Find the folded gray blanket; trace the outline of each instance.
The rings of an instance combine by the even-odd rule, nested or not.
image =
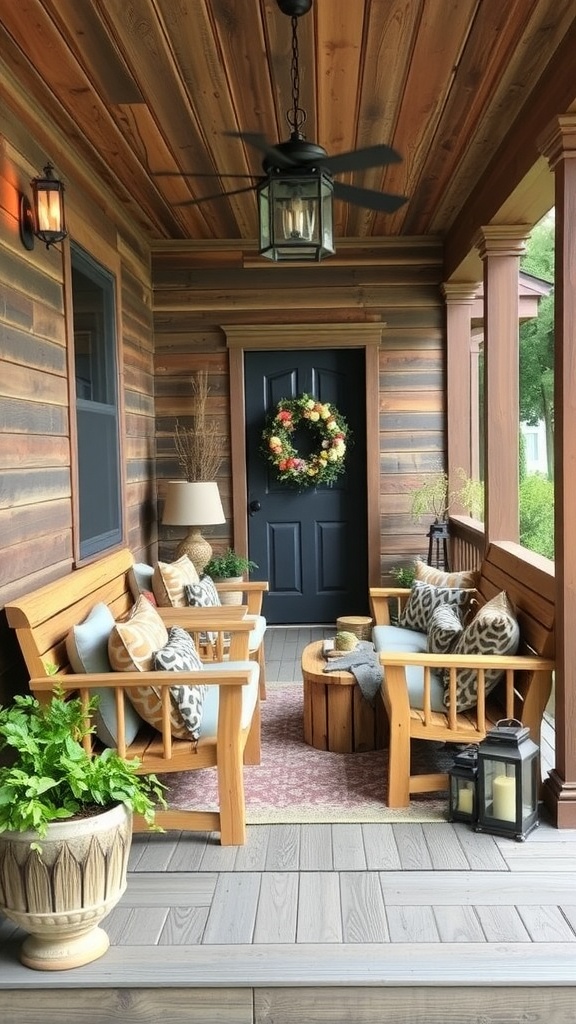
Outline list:
[[[380,689],[383,678],[383,670],[372,643],[368,641],[360,641],[353,651],[343,652],[342,657],[331,659],[324,668],[323,672],[340,671],[349,671],[355,676],[363,696],[373,706],[375,698]]]

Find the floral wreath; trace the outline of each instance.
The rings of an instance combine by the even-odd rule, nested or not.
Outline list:
[[[283,399],[277,404],[276,411],[268,418],[262,436],[262,452],[275,469],[278,480],[302,488],[324,484],[332,484],[345,469],[344,460],[350,432],[346,421],[331,403],[321,403],[306,393],[292,400]],[[292,442],[292,434],[300,425],[305,425],[313,431],[319,442],[319,449],[307,458],[300,457]]]

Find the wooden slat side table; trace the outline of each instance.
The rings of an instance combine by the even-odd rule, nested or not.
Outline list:
[[[304,741],[317,749],[341,753],[369,751],[385,747],[388,733],[387,720],[383,702],[377,698],[374,709],[364,698],[353,674],[346,671],[322,672],[327,663],[322,654],[323,641],[315,641],[305,648],[302,655],[302,666],[304,697]]]

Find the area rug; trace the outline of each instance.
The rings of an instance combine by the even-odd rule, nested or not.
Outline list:
[[[245,766],[244,773],[248,824],[299,823],[353,823],[417,821],[426,822],[446,820],[447,798],[445,794],[423,795],[413,799],[408,809],[388,809],[385,803],[387,784],[387,750],[364,753],[340,754],[316,750],[303,741],[303,697],[301,683],[269,684],[267,700],[262,703],[262,757],[260,766]],[[217,809],[217,786],[215,768],[163,776],[162,780],[168,787],[168,801],[171,806],[192,809]],[[443,772],[452,764],[453,756],[440,744],[412,741],[412,771]]]

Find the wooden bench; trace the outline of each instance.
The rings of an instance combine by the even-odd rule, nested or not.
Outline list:
[[[504,590],[515,608],[520,628],[520,647],[517,655],[505,657],[468,655],[410,654],[381,651],[380,657],[384,670],[382,697],[389,720],[390,730],[388,793],[387,802],[390,807],[408,807],[411,794],[447,789],[446,774],[410,775],[410,740],[415,739],[458,744],[479,743],[487,733],[502,718],[516,718],[529,727],[532,739],[540,746],[541,727],[544,711],[550,695],[554,665],[554,577],[546,569],[545,560],[512,543],[498,542],[490,545],[481,566],[477,597],[481,604]],[[445,713],[432,711],[430,705],[430,672],[440,668],[450,669],[450,688],[455,696],[457,668],[474,668],[478,670],[478,705],[462,713],[455,712],[455,699]],[[377,625],[390,624],[390,603],[403,607],[411,591],[398,588],[371,588],[370,595],[373,616]],[[424,690],[423,709],[411,708],[405,672],[409,665],[422,666],[424,670]],[[504,670],[504,678],[487,697],[484,693],[484,672],[493,668]]]
[[[208,629],[227,639],[230,660],[247,662],[243,669],[229,669],[225,662],[216,675],[213,668],[191,673],[155,672],[117,672],[79,675],[72,672],[67,657],[65,640],[72,626],[82,622],[98,602],[108,605],[115,619],[122,618],[134,603],[128,575],[133,563],[131,552],[121,550],[8,604],[5,609],[9,625],[15,629],[30,677],[30,689],[39,699],[52,691],[55,681],[66,690],[77,690],[87,701],[93,688],[109,688],[114,690],[118,725],[118,750],[121,756],[140,758],[140,772],[168,773],[193,770],[214,766],[218,771],[219,812],[171,809],[157,812],[157,823],[166,829],[219,831],[222,845],[241,845],[246,839],[243,765],[260,763],[260,708],[257,696],[249,727],[241,728],[243,686],[247,685],[255,669],[248,659],[249,635],[253,624],[246,618],[247,606],[202,609],[190,608],[157,608],[166,626],[181,625],[198,641],[200,633]],[[193,741],[174,739],[170,731],[170,687],[176,683],[187,684],[205,683],[220,688],[217,733],[215,737]],[[124,691],[147,683],[161,690],[163,722],[161,733],[147,726],[141,729],[132,745],[125,742]],[[135,815],[134,831],[144,831],[148,826]],[[48,669],[55,666],[56,676]]]

